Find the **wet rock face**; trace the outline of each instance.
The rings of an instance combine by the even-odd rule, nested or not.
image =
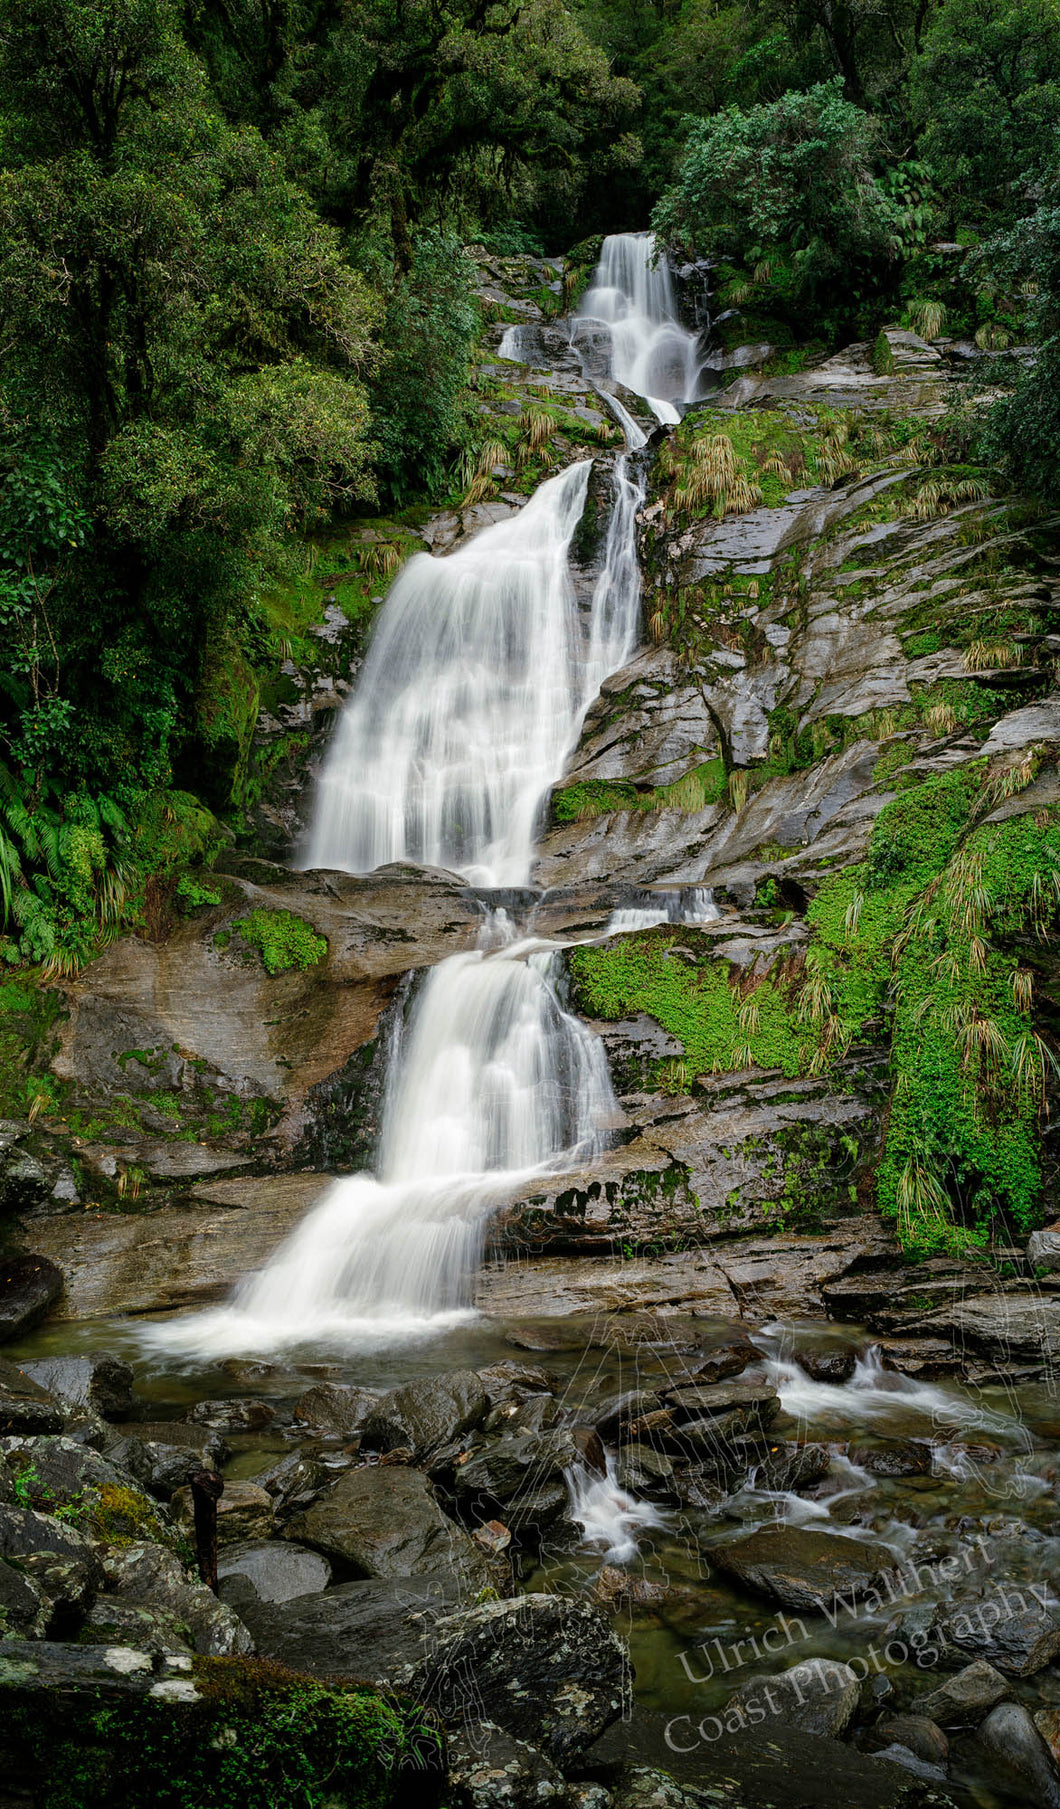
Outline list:
[[[837,1738],[845,1732],[855,1713],[860,1693],[858,1679],[846,1665],[826,1659],[817,1658],[801,1662],[775,1675],[751,1679],[736,1692],[726,1707],[726,1715],[734,1711],[750,1725],[762,1722],[768,1728],[776,1718],[810,1733]]]
[[[748,1588],[764,1594],[790,1609],[823,1612],[826,1608],[833,1613],[841,1599],[857,1599],[885,1589],[884,1578],[896,1568],[895,1556],[886,1547],[867,1541],[849,1539],[833,1533],[789,1526],[759,1531],[740,1541],[713,1547],[711,1555],[718,1567]]]
[[[1029,1588],[999,1579],[990,1590],[976,1596],[956,1597],[938,1613],[932,1633],[961,1662],[968,1654],[985,1661],[1008,1677],[1034,1676],[1060,1654],[1060,1617],[1040,1600],[1042,1589],[1039,1584],[1037,1597]]]
[[[133,1370],[124,1360],[108,1354],[93,1356],[68,1356],[33,1360],[24,1365],[24,1372],[69,1407],[88,1409],[108,1420],[120,1420],[131,1411],[133,1404]]]
[[[7,1342],[25,1335],[44,1319],[62,1291],[63,1281],[61,1269],[49,1259],[36,1254],[21,1257],[9,1258],[0,1265],[0,1342]]]
[[[480,1377],[473,1371],[459,1372],[408,1384],[385,1395],[375,1403],[364,1424],[364,1441],[368,1447],[387,1451],[402,1447],[410,1448],[416,1460],[478,1426],[487,1414],[488,1398]]]
[[[468,1680],[473,1679],[476,1715],[493,1720],[509,1734],[541,1750],[556,1766],[565,1767],[619,1716],[628,1702],[631,1681],[627,1653],[600,1610],[554,1596],[533,1595],[467,1610],[439,1621],[432,1632],[430,1654],[421,1664],[401,1672],[392,1680],[449,1719],[459,1720],[466,1711]]]
[[[324,1495],[287,1523],[284,1535],[319,1552],[358,1576],[379,1578],[458,1576],[470,1586],[479,1589],[493,1584],[491,1569],[469,1536],[445,1516],[425,1475],[410,1468],[372,1465],[351,1469]]]

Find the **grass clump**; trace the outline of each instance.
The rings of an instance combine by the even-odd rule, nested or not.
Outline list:
[[[247,917],[233,922],[232,929],[239,932],[246,943],[257,950],[268,973],[273,977],[294,969],[305,970],[323,960],[327,953],[327,940],[315,932],[309,923],[289,911],[273,911],[257,908]]]

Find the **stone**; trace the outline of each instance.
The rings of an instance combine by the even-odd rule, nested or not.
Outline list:
[[[614,1781],[614,1787],[608,1799],[611,1809],[702,1809],[707,1800],[700,1791],[694,1788],[686,1789],[665,1771],[645,1766],[628,1766]]]
[[[914,1705],[916,1713],[946,1727],[965,1727],[977,1725],[987,1712],[1010,1692],[1011,1686],[996,1668],[985,1660],[976,1660],[925,1696],[918,1697]]]
[[[562,1418],[562,1409],[551,1395],[538,1392],[519,1399],[513,1397],[501,1402],[490,1410],[481,1430],[487,1435],[494,1433],[537,1433],[551,1429]]]
[[[90,1408],[104,1419],[121,1421],[133,1408],[133,1369],[124,1360],[106,1352],[82,1356],[67,1356],[31,1360],[23,1365],[24,1372],[66,1406]]]
[[[264,1400],[251,1399],[207,1399],[196,1404],[186,1416],[189,1423],[224,1433],[237,1433],[259,1431],[269,1426],[275,1417],[275,1408]]]
[[[487,1603],[441,1619],[432,1630],[429,1657],[395,1676],[394,1685],[434,1708],[446,1722],[461,1720],[473,1701],[476,1716],[493,1720],[510,1734],[543,1751],[553,1763],[563,1769],[627,1708],[632,1680],[627,1652],[600,1609],[557,1596],[528,1595],[509,1601]]]
[[[726,1725],[730,1726],[729,1713],[734,1710],[743,1725],[750,1727],[775,1718],[795,1725],[807,1732],[838,1739],[850,1724],[859,1701],[860,1683],[848,1666],[827,1658],[814,1658],[799,1663],[782,1672],[762,1677],[753,1677],[737,1689],[726,1706]]]
[[[0,1265],[0,1343],[23,1337],[43,1320],[62,1293],[63,1279],[61,1270],[49,1258],[37,1255],[6,1257]]]
[[[105,1448],[111,1461],[134,1477],[143,1487],[166,1501],[189,1482],[192,1475],[201,1470],[220,1470],[230,1455],[230,1448],[221,1435],[212,1429],[177,1421],[156,1423],[140,1422],[114,1428],[122,1435]]]
[[[454,1809],[537,1809],[537,1805],[553,1804],[567,1809],[566,1785],[561,1773],[540,1751],[489,1721],[468,1720],[451,1733],[447,1739],[449,1796]]]
[[[1049,1227],[1031,1234],[1027,1247],[1027,1259],[1035,1270],[1053,1272],[1060,1270],[1060,1229]]]
[[[73,1557],[42,1550],[22,1554],[15,1562],[40,1590],[48,1605],[47,1637],[61,1639],[76,1636],[97,1595],[102,1579],[100,1567],[92,1553]]]
[[[272,1532],[275,1511],[273,1497],[256,1483],[233,1480],[226,1481],[217,1505],[217,1536],[219,1546],[267,1540]],[[187,1538],[194,1540],[194,1512],[191,1486],[176,1490],[171,1503],[172,1509]]]
[[[760,1354],[744,1334],[735,1334],[732,1338],[706,1354],[695,1366],[695,1376],[698,1383],[705,1385],[722,1382],[742,1373]]]
[[[542,1434],[530,1434],[492,1439],[453,1469],[453,1488],[462,1513],[473,1518],[491,1518],[496,1511],[513,1530],[531,1524],[546,1524],[561,1512],[566,1502],[565,1473],[579,1462],[581,1452],[570,1428],[561,1428]]]
[[[236,1613],[201,1583],[189,1579],[177,1557],[155,1542],[141,1541],[106,1548],[101,1556],[107,1594],[129,1604],[166,1610],[188,1628],[195,1652],[211,1656],[236,1656],[249,1654],[254,1648],[251,1636]]]
[[[320,1431],[350,1437],[362,1431],[368,1417],[380,1398],[377,1391],[330,1383],[320,1383],[305,1392],[295,1402],[293,1412],[296,1421]]]
[[[222,1584],[224,1595],[249,1630],[260,1655],[275,1659],[294,1670],[321,1677],[349,1674],[382,1684],[423,1656],[424,1642],[435,1622],[458,1605],[459,1585],[454,1577],[438,1576],[401,1579],[360,1579],[336,1585],[317,1595],[295,1597],[282,1604],[266,1603],[258,1596],[249,1579],[232,1572]]]
[[[1054,696],[1042,701],[1013,711],[1001,717],[994,725],[980,751],[984,757],[989,758],[1002,753],[1021,749],[1037,741],[1057,741],[1060,737],[1060,699]]]
[[[932,1468],[932,1447],[923,1441],[905,1440],[889,1440],[870,1443],[855,1442],[849,1445],[847,1453],[852,1463],[873,1475],[895,1478],[930,1475]]]
[[[384,1450],[406,1445],[420,1458],[475,1428],[486,1416],[489,1401],[484,1387],[476,1372],[466,1370],[409,1383],[391,1391],[378,1401],[365,1423],[363,1437],[366,1445]]]
[[[634,1443],[622,1446],[616,1461],[615,1472],[618,1485],[636,1495],[658,1500],[671,1501],[676,1498],[673,1463],[665,1453],[657,1451],[649,1445]]]
[[[901,1745],[923,1763],[943,1768],[948,1764],[949,1744],[944,1733],[935,1721],[922,1715],[906,1714],[884,1717],[872,1728],[866,1743],[868,1751],[882,1751],[893,1745]]]
[[[1033,1718],[1036,1729],[1049,1750],[1055,1764],[1060,1764],[1060,1710],[1050,1708],[1036,1711]]]
[[[89,1575],[98,1581],[101,1577],[98,1559],[88,1538],[72,1526],[49,1515],[19,1506],[0,1506],[0,1556],[21,1564],[35,1552],[85,1565]]]
[[[479,1589],[493,1584],[493,1573],[469,1535],[442,1512],[429,1481],[421,1472],[401,1467],[388,1468],[372,1465],[350,1469],[306,1511],[293,1517],[285,1529],[285,1535],[352,1569],[358,1576],[386,1578],[457,1575],[471,1587]]]
[[[823,1383],[840,1385],[848,1381],[854,1372],[858,1353],[851,1347],[825,1346],[817,1349],[798,1348],[792,1353],[797,1364],[812,1380]]]
[[[313,1595],[326,1589],[331,1580],[331,1567],[324,1555],[287,1541],[270,1540],[239,1543],[227,1546],[218,1554],[218,1581],[236,1575],[248,1579],[260,1599],[270,1603],[284,1603],[302,1596]]]
[[[813,1485],[823,1477],[830,1467],[832,1454],[827,1446],[815,1443],[800,1444],[771,1442],[767,1452],[752,1472],[754,1487],[786,1492],[795,1492]]]
[[[138,1648],[154,1656],[169,1652],[191,1652],[194,1648],[187,1627],[173,1610],[128,1602],[109,1595],[100,1595],[94,1602],[85,1619],[82,1637],[92,1644]]]
[[[683,1387],[666,1394],[665,1403],[674,1423],[674,1438],[677,1443],[692,1443],[695,1447],[712,1446],[722,1449],[737,1437],[763,1435],[781,1410],[779,1396],[773,1384],[763,1381],[750,1383],[737,1380],[713,1385]]]
[[[477,1545],[490,1557],[500,1557],[511,1545],[511,1531],[499,1521],[491,1520],[476,1528],[472,1535]]]
[[[813,1612],[835,1611],[836,1605],[881,1589],[885,1575],[896,1568],[897,1559],[885,1546],[814,1529],[785,1526],[756,1531],[744,1539],[711,1547],[711,1559],[718,1568],[748,1588],[763,1593],[788,1608]]]
[[[597,1406],[591,1409],[591,1420],[601,1437],[607,1442],[613,1443],[617,1441],[623,1428],[647,1414],[658,1410],[663,1403],[660,1395],[648,1389],[632,1389],[610,1394]]]
[[[150,1515],[154,1506],[127,1475],[107,1458],[64,1434],[7,1439],[5,1444],[8,1467],[14,1479],[20,1479],[27,1503],[47,1514],[72,1505],[85,1509],[98,1502],[104,1489],[120,1489],[139,1497],[140,1510]]]
[[[558,1377],[536,1366],[512,1360],[505,1360],[478,1371],[479,1380],[486,1392],[490,1410],[513,1396],[521,1398],[528,1394],[555,1393],[559,1386]]]
[[[980,1657],[1009,1677],[1033,1676],[1060,1654],[1060,1617],[1041,1605],[1027,1588],[999,1580],[983,1596],[958,1598],[948,1603],[937,1616],[931,1632],[948,1647]]]
[[[45,1636],[50,1616],[50,1605],[37,1583],[29,1576],[5,1560],[0,1559],[0,1625],[5,1639],[11,1637],[39,1639]]]
[[[66,1417],[60,1402],[21,1369],[6,1360],[0,1359],[0,1435],[54,1433],[62,1430]]]
[[[295,1452],[250,1479],[274,1497],[277,1521],[304,1508],[335,1479],[335,1470],[312,1455]]]
[[[1028,1710],[1018,1703],[1008,1702],[994,1708],[978,1730],[977,1744],[997,1768],[999,1777],[1010,1792],[1013,1784],[1018,1785],[1021,1801],[1031,1809],[1060,1809],[1060,1776],[1051,1751],[1041,1737]]]

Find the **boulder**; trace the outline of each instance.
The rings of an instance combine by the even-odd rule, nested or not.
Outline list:
[[[177,1490],[189,1483],[192,1475],[202,1469],[219,1470],[230,1456],[230,1449],[221,1435],[211,1429],[175,1421],[156,1423],[139,1423],[118,1428],[122,1436],[106,1446],[108,1457],[159,1498],[168,1500]]]
[[[793,1352],[795,1362],[814,1381],[835,1385],[840,1385],[848,1381],[854,1372],[858,1353],[854,1348],[847,1346],[826,1346],[816,1349],[799,1348]]]
[[[520,1399],[514,1396],[501,1402],[490,1410],[483,1425],[483,1432],[487,1435],[500,1432],[507,1434],[544,1432],[555,1426],[562,1416],[562,1409],[550,1394],[538,1392]]]
[[[238,1616],[201,1583],[189,1579],[180,1561],[162,1546],[148,1541],[108,1547],[101,1555],[107,1594],[125,1603],[167,1610],[188,1628],[195,1652],[212,1656],[247,1655],[253,1650],[252,1638]]]
[[[404,1467],[372,1466],[352,1468],[307,1510],[291,1519],[284,1536],[318,1551],[363,1577],[457,1576],[476,1591],[495,1581],[488,1564],[467,1533],[444,1515],[424,1474]]]
[[[403,1579],[361,1579],[333,1586],[322,1594],[294,1597],[279,1605],[262,1601],[248,1578],[231,1572],[222,1585],[223,1597],[233,1605],[253,1637],[258,1654],[275,1659],[292,1669],[321,1677],[345,1674],[385,1683],[404,1666],[418,1662],[423,1655],[424,1640],[436,1620],[456,1607],[459,1587],[455,1579],[444,1575]]]
[[[982,1658],[1008,1677],[1030,1677],[1047,1665],[1060,1653],[1060,1618],[1048,1608],[1043,1608],[1026,1587],[999,1581],[983,1596],[958,1598],[946,1604],[935,1620],[932,1632],[946,1647]]]
[[[673,1463],[667,1455],[648,1445],[636,1443],[621,1447],[615,1466],[616,1479],[620,1487],[640,1496],[656,1500],[671,1501],[676,1499]]]
[[[1028,1261],[1036,1271],[1054,1272],[1060,1268],[1060,1226],[1055,1225],[1033,1233],[1028,1241],[1026,1254]]]
[[[296,1400],[293,1410],[295,1421],[319,1431],[338,1434],[349,1437],[363,1429],[365,1422],[380,1398],[377,1391],[330,1383],[321,1383],[309,1389]]]
[[[363,1437],[366,1445],[386,1451],[399,1447],[409,1447],[418,1459],[470,1431],[484,1421],[489,1405],[485,1388],[475,1372],[466,1370],[413,1382],[392,1390],[379,1400],[365,1422]]]
[[[752,1362],[760,1357],[760,1353],[743,1333],[738,1333],[705,1354],[694,1366],[695,1377],[698,1383],[706,1385],[722,1382],[742,1373]]]
[[[506,1601],[487,1603],[441,1619],[432,1630],[429,1655],[421,1662],[398,1673],[393,1683],[435,1709],[446,1722],[460,1722],[466,1714],[469,1684],[473,1689],[476,1715],[494,1721],[508,1733],[543,1751],[556,1766],[565,1767],[629,1707],[631,1675],[627,1651],[599,1609],[557,1596],[529,1595]]]
[[[882,1590],[885,1575],[896,1568],[896,1557],[886,1548],[876,1543],[803,1527],[783,1526],[756,1531],[747,1538],[711,1547],[710,1556],[718,1568],[748,1588],[762,1593],[789,1608],[814,1612],[834,1611],[837,1604]]]
[[[869,1443],[854,1442],[848,1446],[848,1455],[852,1463],[873,1475],[895,1478],[930,1475],[932,1468],[932,1446],[922,1441],[908,1440],[891,1440]]]
[[[1052,1708],[1035,1711],[1033,1716],[1035,1727],[1050,1752],[1055,1763],[1060,1764],[1060,1710]]]
[[[0,1342],[7,1342],[24,1336],[41,1322],[62,1293],[63,1279],[61,1269],[47,1257],[34,1255],[8,1257],[0,1265]]]
[[[187,1414],[187,1421],[192,1425],[203,1426],[222,1433],[238,1433],[258,1431],[268,1427],[275,1417],[275,1408],[265,1401],[253,1398],[207,1399],[196,1404]]]
[[[817,1444],[775,1443],[771,1441],[767,1453],[756,1466],[753,1473],[754,1487],[784,1492],[796,1492],[817,1482],[826,1474],[831,1462],[831,1453],[827,1445]]]
[[[0,1557],[22,1563],[32,1554],[39,1552],[85,1565],[94,1577],[101,1579],[99,1563],[90,1540],[74,1527],[47,1514],[13,1505],[0,1506]]]
[[[0,1558],[0,1625],[5,1639],[11,1637],[39,1639],[44,1637],[50,1617],[49,1603],[36,1582],[21,1570]]]
[[[602,1439],[610,1443],[618,1442],[624,1428],[648,1414],[659,1410],[662,1405],[661,1395],[646,1389],[633,1389],[611,1393],[589,1410],[589,1417]]]
[[[569,1809],[566,1784],[561,1774],[543,1753],[488,1721],[465,1721],[447,1740],[449,1799],[454,1809],[537,1809],[538,1805],[554,1804]]]
[[[1011,1686],[995,1667],[984,1660],[976,1660],[928,1694],[917,1698],[914,1707],[917,1714],[945,1727],[965,1727],[977,1725],[986,1713],[1010,1692]]]
[[[739,1687],[725,1708],[726,1727],[733,1731],[732,1715],[739,1717],[739,1726],[767,1725],[773,1718],[792,1724],[810,1733],[837,1738],[845,1732],[858,1705],[861,1684],[847,1665],[825,1658],[814,1658],[799,1663],[780,1673],[762,1677],[753,1677]]]
[[[538,1367],[512,1360],[505,1360],[478,1371],[479,1380],[486,1392],[488,1405],[491,1409],[507,1399],[538,1393],[556,1393],[560,1383],[556,1376]]]
[[[567,1504],[566,1472],[582,1462],[582,1452],[572,1429],[560,1428],[549,1432],[493,1439],[455,1467],[452,1486],[462,1513],[476,1519],[488,1519],[497,1513],[513,1531],[524,1532],[549,1525],[562,1514]]]
[[[106,1420],[120,1420],[133,1409],[133,1369],[123,1360],[106,1352],[83,1356],[66,1356],[31,1360],[22,1366],[25,1373],[66,1406],[89,1409]]]
[[[85,1619],[81,1638],[93,1644],[138,1648],[155,1656],[169,1652],[189,1652],[194,1649],[188,1627],[172,1610],[127,1602],[105,1594],[97,1597]]]
[[[270,1603],[283,1603],[302,1596],[317,1594],[326,1589],[331,1579],[331,1566],[322,1554],[286,1541],[270,1540],[230,1545],[219,1555],[218,1568],[219,1582],[234,1574],[248,1579],[261,1600]]]
[[[217,1536],[219,1546],[252,1541],[268,1540],[272,1531],[275,1511],[273,1497],[256,1483],[234,1480],[225,1482],[223,1491],[217,1503]],[[179,1489],[173,1496],[171,1505],[179,1524],[189,1539],[194,1539],[194,1510],[191,1486]]]
[[[61,1403],[20,1368],[0,1358],[0,1435],[49,1433],[62,1431],[66,1417]]]
[[[1017,1785],[1020,1801],[1031,1809],[1060,1809],[1060,1775],[1050,1749],[1042,1739],[1028,1710],[1018,1703],[1008,1702],[994,1708],[978,1730],[977,1744],[996,1769],[1000,1780],[1009,1792]]]
[[[72,1508],[87,1521],[90,1508],[99,1504],[105,1490],[119,1490],[138,1499],[141,1513],[153,1515],[154,1505],[131,1480],[129,1475],[104,1456],[64,1434],[11,1438],[5,1441],[7,1466],[13,1478],[21,1480],[21,1492],[28,1504],[48,1515],[60,1508]],[[133,1502],[125,1502],[124,1507],[131,1508]]]
[[[76,1636],[97,1595],[102,1579],[100,1567],[93,1554],[71,1557],[44,1550],[25,1553],[14,1562],[41,1592],[48,1606],[47,1637],[62,1639]]]
[[[313,1456],[295,1452],[250,1479],[273,1496],[277,1520],[303,1509],[334,1479],[335,1472]]]
[[[780,1410],[779,1394],[772,1384],[764,1381],[746,1382],[737,1380],[711,1385],[683,1387],[667,1394],[665,1404],[673,1422],[672,1443],[678,1448],[690,1448],[701,1458],[705,1454],[717,1454],[723,1461],[728,1457],[734,1440],[745,1438],[763,1438]]]
[[[914,1714],[886,1716],[872,1728],[865,1742],[866,1750],[883,1751],[895,1745],[901,1746],[924,1764],[945,1768],[948,1762],[949,1744],[944,1733],[934,1720]]]

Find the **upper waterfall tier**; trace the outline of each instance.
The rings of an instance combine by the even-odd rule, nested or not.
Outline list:
[[[416,555],[399,574],[385,603],[354,695],[347,707],[326,758],[305,865],[363,873],[402,859],[447,868],[485,886],[524,885],[529,878],[535,827],[543,796],[560,775],[587,706],[605,676],[628,658],[636,639],[639,593],[631,517],[641,495],[619,460],[604,574],[596,588],[588,624],[578,608],[568,569],[568,548],[585,503],[590,461],[581,461],[542,485],[516,516],[488,528],[447,558]]]
[[[702,365],[697,336],[680,324],[668,265],[650,233],[626,233],[605,237],[597,271],[581,302],[575,322],[575,336],[591,334],[593,328],[605,328],[610,337],[610,373],[618,382],[645,399],[661,423],[675,423],[681,418],[676,403],[693,401],[697,396]]]

